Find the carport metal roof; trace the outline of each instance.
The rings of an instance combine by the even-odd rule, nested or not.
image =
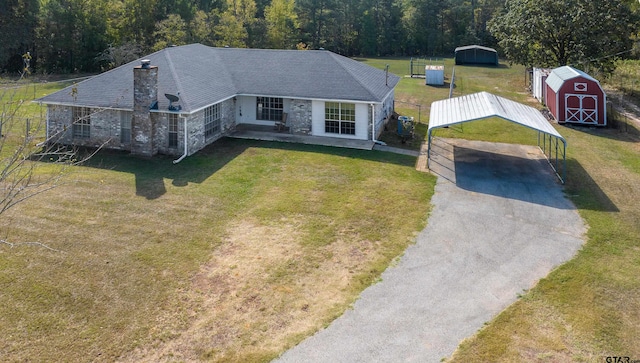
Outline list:
[[[446,127],[457,124],[494,117],[498,117],[538,131],[538,145],[545,154],[560,180],[564,183],[566,171],[566,141],[538,110],[532,107],[485,92],[481,92],[472,94],[433,102],[431,106],[430,117],[427,136],[428,140],[428,164],[430,159],[432,133],[434,129]],[[559,155],[560,151],[563,160],[562,171],[562,177],[559,172]],[[555,163],[551,161],[554,147],[555,145]],[[564,147],[559,151],[559,139]]]

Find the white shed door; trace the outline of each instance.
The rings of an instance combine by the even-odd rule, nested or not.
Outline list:
[[[596,95],[574,94],[565,94],[565,122],[576,122],[592,124],[597,124],[598,120],[598,98]]]

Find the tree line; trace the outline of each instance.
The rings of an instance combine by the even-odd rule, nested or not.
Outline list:
[[[451,55],[456,46],[475,44],[501,48],[506,57],[520,63],[555,63],[598,56],[598,49],[615,53],[630,48],[637,33],[636,1],[580,0],[278,0],[3,0],[0,6],[0,71],[9,72],[35,71],[47,73],[94,72],[112,68],[164,47],[198,42],[213,46],[291,49],[328,49],[347,56],[436,56]],[[559,42],[566,42],[573,57],[559,58],[540,47],[550,47],[561,54],[565,49],[556,50]],[[552,39],[554,23],[562,26],[563,40]],[[584,47],[579,39],[587,36],[583,29],[589,29],[588,36],[597,37]],[[594,13],[602,15],[592,19],[588,15]],[[570,6],[577,6],[574,16]],[[574,29],[577,21],[582,29]]]

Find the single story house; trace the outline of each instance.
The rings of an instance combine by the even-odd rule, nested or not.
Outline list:
[[[245,124],[275,126],[284,124],[289,132],[294,134],[358,140],[376,140],[393,111],[394,91],[400,77],[326,50],[309,51],[219,48],[196,44],[167,48],[130,63],[106,72],[36,100],[47,105],[47,134],[50,141],[68,145],[95,146],[125,150],[137,155],[152,156],[158,153],[183,157],[190,155],[235,130],[237,125]]]
[[[600,126],[606,126],[606,94],[598,81],[586,73],[582,71],[569,66],[562,66],[552,70],[546,79],[545,103],[550,112],[559,123],[571,123]]]

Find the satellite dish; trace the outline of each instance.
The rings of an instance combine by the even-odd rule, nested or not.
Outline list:
[[[165,93],[165,97],[169,100],[169,105],[168,109],[171,110],[176,111],[181,109],[181,107],[180,105],[174,106],[173,103],[179,101],[179,97],[177,95],[169,94]]]
[[[169,94],[165,94],[165,95],[171,103],[172,102],[177,102],[179,101],[179,97],[176,95]]]

